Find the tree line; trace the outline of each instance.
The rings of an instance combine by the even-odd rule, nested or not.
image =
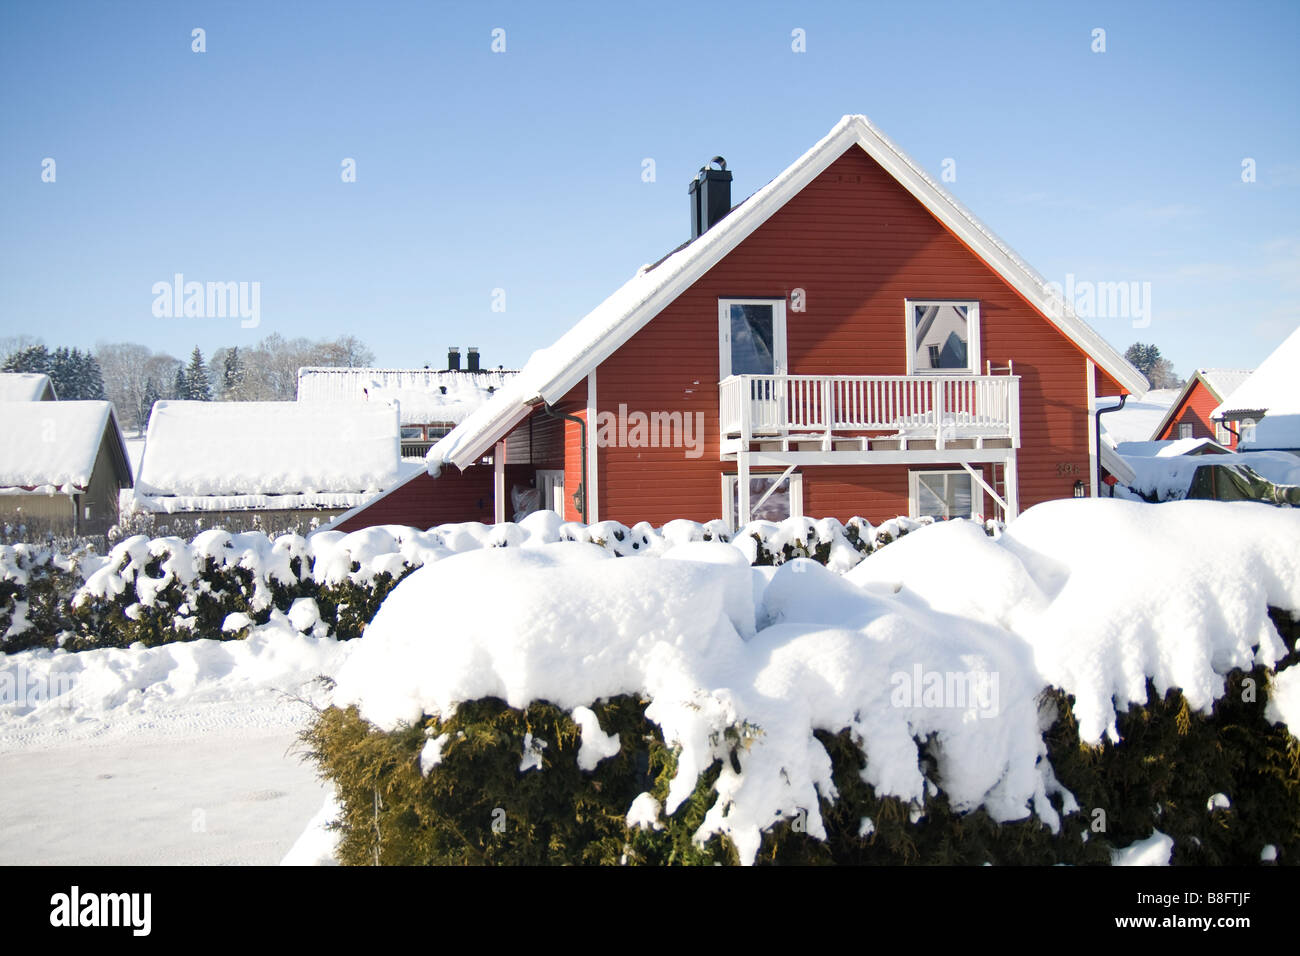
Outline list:
[[[250,347],[220,347],[207,358],[196,345],[187,362],[137,343],[97,343],[92,352],[58,347],[50,350],[41,342],[25,335],[0,341],[0,371],[47,373],[60,400],[112,400],[124,428],[143,430],[155,402],[164,399],[235,401],[295,401],[298,368],[308,366],[355,367],[373,365],[375,355],[354,335],[330,340],[288,339],[273,333]]]

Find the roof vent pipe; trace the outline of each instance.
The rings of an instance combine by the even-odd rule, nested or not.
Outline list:
[[[448,363],[447,367],[449,371],[459,371],[461,367],[459,347],[452,346],[448,350]]]
[[[476,372],[480,371],[480,362],[479,351],[477,347],[468,347],[467,352],[467,371],[472,372]]]

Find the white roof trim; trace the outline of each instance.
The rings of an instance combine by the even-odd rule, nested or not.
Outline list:
[[[803,189],[853,145],[857,145],[918,199],[933,215],[1113,379],[1139,397],[1150,388],[1145,378],[1117,351],[1046,288],[1046,281],[862,115],[847,115],[821,140],[777,177],[738,206],[726,218],[649,272],[641,271],[547,349],[534,353],[516,380],[429,451],[430,467],[445,462],[464,468],[481,456],[503,433],[523,418],[531,401],[556,402]]]

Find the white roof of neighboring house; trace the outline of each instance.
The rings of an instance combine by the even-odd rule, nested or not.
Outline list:
[[[1234,420],[1246,417],[1259,417],[1260,413],[1279,411],[1300,412],[1300,327],[1296,328],[1260,365],[1250,377],[1230,394],[1212,413],[1212,418]]]
[[[396,482],[400,474],[399,428],[396,406],[377,402],[227,402],[158,401],[150,417],[135,498],[146,510],[221,510],[258,508],[348,507]]]
[[[1288,451],[1300,449],[1300,412],[1283,412],[1275,411],[1260,420],[1253,429],[1243,432],[1240,445],[1243,450],[1284,450]]]
[[[49,376],[42,373],[0,372],[0,402],[37,401],[57,399]]]
[[[476,372],[445,370],[325,367],[304,367],[298,371],[297,399],[302,402],[369,400],[395,402],[399,405],[401,425],[444,423],[459,424],[519,373],[514,370],[481,370]]]
[[[0,402],[0,487],[10,494],[31,491],[42,493],[82,491],[89,485],[97,457],[107,429],[121,454],[120,464],[129,483],[130,475],[120,429],[111,403],[102,401],[31,402]]]
[[[1188,455],[1225,453],[1230,450],[1210,438],[1187,438],[1171,440],[1128,441],[1117,444],[1117,452],[1126,458],[1173,457]]]
[[[1182,391],[1178,389],[1149,390],[1142,398],[1129,397],[1121,410],[1104,414],[1099,418],[1103,435],[1108,435],[1116,443],[1148,440],[1155,432],[1156,425],[1165,417]],[[1118,398],[1106,397],[1097,399],[1100,408],[1112,407],[1118,403]]]
[[[702,235],[651,268],[644,268],[549,347],[535,352],[516,379],[429,451],[428,461],[431,471],[448,462],[463,468],[473,463],[500,437],[527,415],[538,399],[553,404],[682,293],[852,146],[859,146],[917,198],[940,221],[1120,385],[1140,396],[1150,387],[1145,378],[1065,304],[1027,264],[879,130],[864,115],[844,116],[825,138]]]

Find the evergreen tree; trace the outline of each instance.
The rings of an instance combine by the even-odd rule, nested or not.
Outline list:
[[[224,356],[222,375],[221,392],[221,400],[238,400],[242,398],[245,375],[245,366],[236,346],[231,348]]]
[[[7,372],[23,372],[49,374],[51,366],[51,355],[44,345],[36,345],[16,351],[6,359],[0,369]]]
[[[212,401],[211,386],[208,369],[200,350],[197,346],[193,350],[190,362],[185,371],[184,377],[186,386],[186,398],[198,401]]]
[[[184,366],[177,367],[173,384],[171,399],[182,400],[188,398],[188,385],[186,379]]]
[[[162,398],[161,394],[154,380],[150,377],[146,382],[138,418],[142,428],[147,426],[154,404]]]

